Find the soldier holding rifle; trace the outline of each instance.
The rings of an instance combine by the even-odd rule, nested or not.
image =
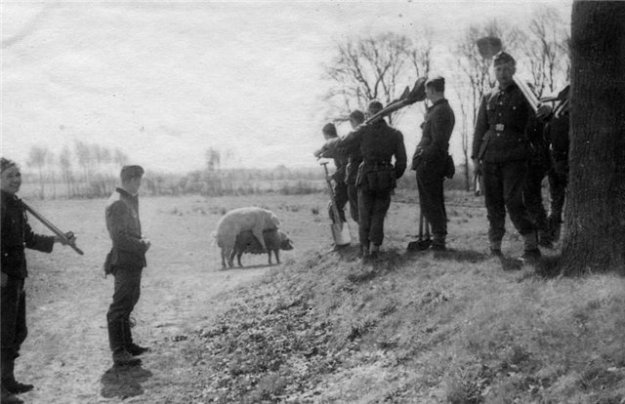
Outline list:
[[[541,257],[535,227],[524,204],[522,195],[527,169],[529,155],[526,131],[529,119],[533,112],[524,95],[513,79],[516,69],[516,63],[513,57],[505,52],[499,52],[492,60],[499,87],[484,96],[478,113],[472,150],[472,157],[475,166],[482,172],[484,179],[484,195],[488,214],[490,250],[493,255],[502,257],[501,244],[505,231],[505,216],[507,210],[513,224],[524,240],[524,252],[522,258],[530,262],[535,262]]]
[[[336,167],[336,171],[332,176],[334,183],[333,189],[334,201],[330,201],[329,211],[329,215],[333,223],[342,222],[346,221],[344,210],[345,205],[348,201],[348,191],[346,181],[345,183],[346,176],[347,156],[335,147],[336,141],[338,137],[335,125],[332,123],[327,123],[322,129],[322,133],[326,142],[323,147],[314,153],[315,157],[320,158],[324,157],[333,159]],[[334,217],[332,203],[336,203],[336,208],[340,217]]]
[[[33,232],[28,222],[26,213],[27,207],[16,195],[20,188],[22,182],[20,169],[15,162],[0,157],[1,185],[1,316],[1,386],[3,403],[22,402],[14,395],[32,390],[34,385],[21,383],[15,380],[14,371],[15,360],[19,355],[21,344],[25,341],[27,334],[24,281],[28,275],[26,259],[24,249],[28,248],[48,253],[52,251],[55,242],[59,242],[65,245],[75,245],[75,238],[72,232],[50,236],[40,235]]]
[[[445,83],[444,78],[439,76],[428,79],[425,84],[426,96],[433,104],[427,111],[422,127],[423,131],[422,138],[415,152],[412,163],[412,169],[416,171],[416,176],[419,194],[420,206],[424,216],[432,227],[433,238],[431,248],[435,250],[446,250],[445,241],[447,233],[447,219],[444,202],[443,181],[448,174],[448,155],[449,141],[455,122],[454,114],[448,102],[444,97]]]

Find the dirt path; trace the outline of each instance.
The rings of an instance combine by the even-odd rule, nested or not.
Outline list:
[[[85,256],[79,257],[73,251],[58,246],[51,255],[28,252],[30,275],[27,285],[29,334],[16,365],[17,379],[36,385],[35,390],[20,396],[28,403],[81,403],[117,402],[176,403],[177,392],[188,391],[199,387],[191,385],[198,377],[187,374],[193,367],[188,365],[194,353],[185,351],[186,345],[200,327],[225,308],[218,297],[227,291],[257,279],[269,270],[264,256],[246,257],[247,268],[221,271],[215,246],[210,246],[209,235],[220,215],[207,213],[205,201],[185,199],[148,199],[141,204],[144,226],[155,247],[148,254],[148,266],[144,273],[141,299],[134,313],[137,324],[133,331],[136,341],[152,347],[153,351],[143,357],[143,366],[131,372],[110,373],[112,362],[108,346],[106,314],[113,290],[113,277],[103,278],[100,266],[109,244],[102,220],[93,220],[102,216],[102,201],[47,202],[42,209],[59,223],[70,223],[63,227],[74,230],[79,236],[79,244],[85,251]]]

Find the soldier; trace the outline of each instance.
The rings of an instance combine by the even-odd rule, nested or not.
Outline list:
[[[348,161],[346,169],[346,177],[347,191],[350,208],[350,214],[353,220],[357,223],[359,222],[358,211],[358,194],[356,184],[356,180],[358,168],[363,159],[359,149],[355,148],[348,155]],[[359,110],[353,110],[349,116],[349,121],[353,130],[363,123],[365,119],[364,113]]]
[[[558,104],[554,110],[555,111],[545,128],[545,137],[549,146],[551,161],[551,167],[547,174],[550,187],[550,211],[548,219],[549,229],[550,235],[555,242],[559,239],[562,220],[562,211],[565,199],[565,193],[567,185],[568,171],[569,129],[569,87],[568,85],[557,95]]]
[[[21,383],[15,380],[14,371],[15,360],[19,355],[20,348],[27,336],[24,282],[28,275],[26,259],[24,249],[27,248],[49,253],[53,250],[54,243],[59,242],[65,245],[76,242],[72,231],[65,234],[66,240],[58,236],[47,236],[35,234],[28,223],[26,212],[23,203],[16,195],[20,188],[22,182],[20,170],[16,163],[4,158],[0,158],[1,184],[1,335],[1,391],[2,403],[16,403],[23,402],[14,395],[32,390],[34,385]]]
[[[113,300],[107,313],[107,320],[109,341],[115,366],[136,365],[141,363],[140,359],[134,357],[149,350],[133,343],[131,332],[130,315],[139,299],[142,270],[146,265],[145,254],[151,246],[150,241],[142,237],[138,201],[138,192],[141,185],[144,172],[143,168],[135,165],[123,167],[121,171],[121,188],[117,188],[108,201],[105,213],[107,229],[113,244],[111,250],[107,256],[104,268],[106,274],[112,273],[115,279]]]
[[[478,113],[471,156],[474,161],[474,166],[481,170],[484,177],[484,192],[489,224],[489,237],[491,254],[502,257],[501,244],[505,231],[505,216],[507,210],[513,224],[524,240],[524,252],[522,258],[527,261],[534,262],[540,258],[535,227],[523,202],[522,191],[527,172],[528,158],[528,142],[526,132],[528,121],[532,112],[528,103],[513,80],[516,67],[514,58],[506,52],[500,52],[493,58],[494,73],[500,86],[483,97]]]
[[[363,160],[358,169],[356,183],[358,192],[359,236],[363,260],[373,259],[377,258],[384,235],[383,229],[385,216],[390,204],[392,192],[396,185],[396,180],[402,176],[406,167],[406,154],[402,133],[388,126],[382,117],[368,124],[360,126],[344,138],[339,140],[339,147],[343,147],[347,153],[353,153],[355,149],[360,150]],[[382,110],[382,104],[376,100],[369,104],[367,112],[370,117]],[[390,161],[395,157],[395,167]]]
[[[345,181],[346,177],[347,156],[335,147],[338,137],[335,125],[332,123],[327,123],[322,129],[322,133],[326,142],[323,147],[314,153],[315,157],[319,158],[323,157],[328,158],[333,158],[336,167],[336,171],[332,176],[334,183],[333,192],[336,205],[340,218],[334,218],[332,206],[332,201],[330,201],[329,210],[329,215],[334,224],[339,219],[343,222],[346,222],[344,208],[348,200],[348,189]]]
[[[416,176],[419,194],[420,206],[424,216],[432,227],[433,238],[431,248],[435,250],[446,250],[445,241],[447,233],[447,219],[444,202],[443,182],[448,173],[448,153],[449,141],[455,122],[455,117],[453,112],[444,96],[445,84],[444,78],[439,76],[427,80],[425,87],[426,96],[432,103],[425,116],[425,120],[421,126],[423,131],[422,138],[416,149],[412,163],[412,169],[416,171]]]

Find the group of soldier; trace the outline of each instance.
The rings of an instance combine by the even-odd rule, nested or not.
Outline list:
[[[515,80],[516,62],[510,54],[500,51],[493,59],[493,68],[498,85],[482,99],[476,122],[471,157],[483,191],[489,225],[488,235],[490,255],[504,257],[501,250],[507,212],[512,223],[523,239],[524,252],[521,259],[534,264],[541,256],[539,246],[552,247],[559,234],[568,170],[568,87],[550,101],[559,101],[558,108],[553,108],[546,103],[532,106]],[[348,201],[352,217],[359,225],[360,252],[364,261],[378,257],[384,234],[384,220],[396,182],[405,172],[407,159],[402,133],[386,124],[380,112],[384,107],[377,101],[372,101],[367,108],[368,120],[363,124],[364,115],[359,111],[353,111],[349,118],[353,131],[343,137],[338,137],[334,124],[328,123],[322,128],[326,143],[313,154],[318,158],[334,158],[337,169],[333,176],[335,196],[333,203],[339,208],[339,218],[331,216],[332,221],[345,221],[343,209]],[[441,75],[424,80],[426,112],[421,128],[422,135],[412,159],[411,167],[416,173],[421,213],[431,227],[433,239],[428,248],[439,251],[446,250],[447,222],[443,186],[445,178],[453,176],[453,160],[448,152],[450,139],[455,123],[454,113],[445,97],[445,80]],[[542,181],[548,174],[551,196],[551,211],[548,217],[542,202]]]

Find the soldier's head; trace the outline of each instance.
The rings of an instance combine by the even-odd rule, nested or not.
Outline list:
[[[138,165],[129,165],[122,167],[120,175],[122,186],[126,191],[133,195],[137,194],[142,182],[142,178],[144,173],[144,169]]]
[[[332,123],[327,123],[322,129],[322,131],[323,135],[326,140],[338,137],[336,128],[334,124]]]
[[[373,101],[368,105],[367,112],[368,117],[370,117],[381,111],[383,107],[382,103],[378,101]]]
[[[355,110],[351,112],[349,116],[349,120],[351,125],[354,129],[365,121],[365,116],[363,112],[359,110]]]
[[[0,158],[1,184],[1,190],[13,195],[19,191],[22,182],[20,169],[14,161],[4,158]]]
[[[516,62],[514,58],[509,54],[505,52],[501,51],[494,56],[493,61],[493,66],[496,78],[500,86],[500,87],[504,88],[513,81],[513,77],[516,71]]]
[[[441,76],[435,76],[428,79],[425,84],[425,90],[426,96],[430,101],[435,102],[444,97],[445,85],[445,79]]]

